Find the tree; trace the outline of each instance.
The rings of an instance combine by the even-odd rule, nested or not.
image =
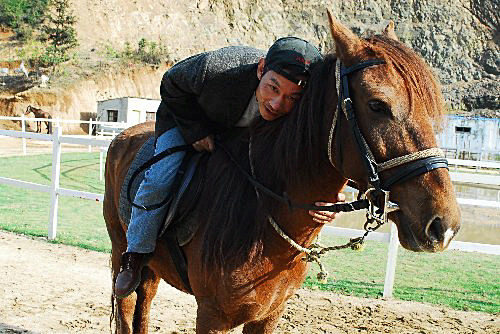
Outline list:
[[[43,35],[41,39],[49,43],[45,53],[41,60],[46,65],[55,65],[69,59],[69,51],[78,45],[75,28],[73,26],[76,22],[76,18],[73,14],[70,8],[70,0],[49,0],[49,11],[47,18],[42,27]]]
[[[15,31],[18,39],[25,39],[30,38],[35,28],[43,21],[47,6],[48,0],[0,0],[0,26],[9,27]]]

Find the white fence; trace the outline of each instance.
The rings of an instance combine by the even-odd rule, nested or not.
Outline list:
[[[52,177],[50,186],[43,185],[2,177],[0,177],[0,184],[4,184],[28,189],[50,193],[51,199],[49,219],[48,236],[49,239],[55,239],[57,232],[57,218],[58,202],[59,196],[69,196],[98,201],[103,201],[103,195],[88,192],[78,191],[59,187],[61,152],[61,144],[72,144],[97,146],[106,149],[109,145],[112,139],[96,138],[85,138],[70,136],[63,136],[62,131],[60,127],[54,127],[52,135],[28,132],[7,130],[0,130],[0,135],[26,139],[26,138],[39,140],[52,141],[53,145],[52,154]],[[388,258],[386,269],[386,274],[383,297],[391,297],[393,289],[396,264],[397,252],[399,243],[397,233],[397,229],[392,223],[390,233],[373,232],[367,236],[366,240],[371,240],[389,243]],[[478,252],[490,254],[500,255],[500,245],[493,245],[455,241],[452,241],[448,249]],[[325,226],[322,233],[329,235],[352,237],[360,236],[363,232],[359,230],[335,227]],[[500,203],[493,201],[484,201],[465,199],[458,199],[459,203],[473,205],[493,207],[500,208]],[[496,184],[496,179],[487,178],[481,181],[487,184]],[[452,160],[452,164],[467,165],[472,163]],[[495,163],[486,167],[500,170],[500,164]]]

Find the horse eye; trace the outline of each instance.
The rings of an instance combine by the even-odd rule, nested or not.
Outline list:
[[[378,100],[372,100],[368,102],[369,109],[370,108],[373,112],[382,113],[386,113],[390,114],[390,106],[385,103],[385,102]]]

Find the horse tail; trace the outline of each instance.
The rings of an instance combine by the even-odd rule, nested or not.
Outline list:
[[[115,298],[113,292],[111,295],[111,310],[109,327],[110,329],[110,333],[113,333],[113,322],[115,318]]]
[[[114,286],[115,282],[114,275],[114,271],[113,269],[111,257],[110,258],[110,262],[112,281],[112,290],[113,292],[111,294],[111,312],[109,320],[110,320],[109,324],[110,328],[110,333],[112,334],[113,332],[113,322],[115,319],[115,305],[116,299],[114,295]]]

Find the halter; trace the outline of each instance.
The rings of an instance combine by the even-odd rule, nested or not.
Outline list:
[[[398,209],[397,205],[389,201],[389,190],[393,185],[438,168],[448,168],[448,163],[441,149],[437,148],[431,148],[401,156],[382,163],[377,163],[373,154],[359,128],[354,109],[353,103],[350,97],[348,79],[348,74],[376,65],[385,64],[385,60],[375,59],[371,59],[346,68],[340,61],[336,61],[336,83],[338,95],[338,103],[333,118],[328,141],[328,154],[331,164],[335,167],[332,149],[336,124],[339,120],[338,113],[338,109],[342,110],[347,120],[353,136],[361,154],[362,161],[369,178],[369,185],[372,187],[362,196],[370,201],[369,213],[370,217],[382,224],[387,222],[387,213]],[[379,176],[380,172],[398,167],[404,166],[392,176],[383,182]],[[376,200],[380,195],[383,195],[382,203],[377,210],[373,207]]]

